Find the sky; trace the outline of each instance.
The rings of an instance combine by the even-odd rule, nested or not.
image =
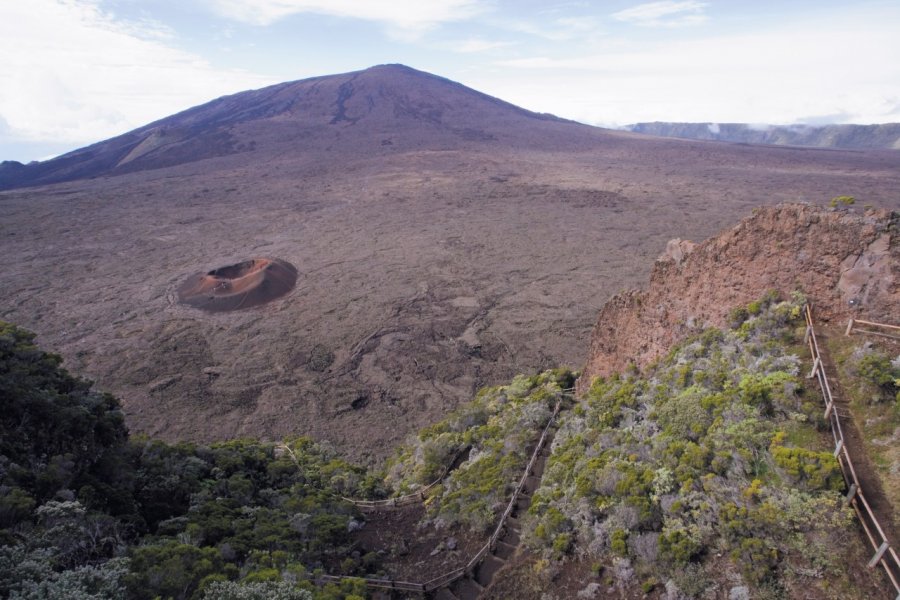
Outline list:
[[[99,141],[221,96],[281,82],[363,69],[377,64],[399,63],[443,76],[528,109],[603,127],[647,121],[734,122],[757,124],[900,123],[900,3],[895,0],[663,0],[659,1],[449,0],[0,0],[0,160],[37,161]]]

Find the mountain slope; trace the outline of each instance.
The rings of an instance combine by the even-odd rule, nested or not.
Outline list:
[[[546,135],[535,136],[527,129],[543,122],[565,123],[555,117],[533,113],[443,78],[400,65],[381,65],[361,71],[290,82],[223,97],[155,122],[109,140],[103,141],[48,161],[26,165],[9,161],[0,166],[0,190],[153,169],[228,155],[254,153],[244,160],[265,161],[270,153],[283,152],[285,143],[295,152],[308,145],[318,152],[323,144],[344,155],[375,154],[420,147],[455,148],[472,141],[507,144],[517,142],[548,143]]]

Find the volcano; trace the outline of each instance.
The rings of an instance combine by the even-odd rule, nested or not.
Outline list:
[[[584,365],[598,309],[616,292],[645,282],[655,260],[673,237],[701,241],[750,213],[757,205],[800,200],[824,204],[837,195],[855,195],[860,214],[865,204],[900,210],[900,152],[789,148],[654,138],[602,129],[531,112],[440,77],[395,64],[315,78],[227,96],[50,161],[28,165],[5,162],[0,175],[0,245],[5,261],[0,273],[0,318],[37,332],[39,344],[61,354],[69,371],[91,378],[121,399],[130,431],[171,440],[211,441],[246,436],[274,439],[301,433],[332,444],[346,456],[379,461],[412,431],[437,421],[481,388],[544,368]],[[261,269],[263,258],[296,266],[297,271]],[[659,307],[649,306],[642,313],[650,320]]]
[[[187,279],[178,289],[179,302],[208,311],[221,312],[249,308],[270,302],[290,292],[296,283],[298,269],[283,260],[263,258],[255,258],[240,263],[196,274]]]
[[[320,157],[322,151],[345,156],[373,156],[425,148],[448,150],[467,146],[467,142],[548,146],[570,145],[573,132],[542,126],[542,122],[561,124],[564,120],[528,111],[448,80],[401,65],[382,65],[358,72],[296,81],[227,96],[158,121],[125,134],[41,163],[25,165],[7,160],[0,169],[0,190],[148,170],[229,156],[234,161],[265,161],[267,156],[287,153]]]

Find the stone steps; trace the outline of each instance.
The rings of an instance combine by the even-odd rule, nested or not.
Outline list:
[[[450,589],[455,596],[461,600],[477,600],[484,589],[484,587],[476,581],[468,577],[465,577],[454,582]]]
[[[476,581],[481,585],[485,587],[490,584],[495,574],[505,565],[506,561],[495,555],[488,555],[483,560],[476,570],[475,577]]]

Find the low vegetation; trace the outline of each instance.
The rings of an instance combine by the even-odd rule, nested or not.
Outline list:
[[[854,205],[856,202],[856,198],[852,196],[846,195],[841,195],[832,198],[829,203],[830,206],[834,208],[837,207],[848,207]]]
[[[6,409],[0,416],[2,455],[0,466],[0,596],[18,599],[75,598],[235,600],[263,598],[318,599],[365,597],[366,589],[360,580],[348,579],[340,585],[315,586],[317,572],[383,576],[376,555],[352,552],[350,532],[362,519],[341,496],[375,498],[412,491],[442,475],[455,460],[460,464],[429,493],[429,515],[435,524],[463,524],[479,530],[490,526],[525,465],[530,449],[576,374],[564,369],[515,378],[509,385],[484,389],[474,400],[439,423],[422,431],[414,443],[399,453],[388,476],[350,465],[305,437],[274,444],[245,439],[204,446],[187,443],[171,444],[128,435],[117,400],[62,370],[60,358],[35,347],[32,334],[4,322],[0,326],[0,396]]]
[[[859,333],[847,337],[841,331],[827,337],[828,348],[839,374],[842,386],[840,391],[849,403],[853,419],[866,433],[862,437],[866,452],[881,482],[888,499],[894,507],[900,506],[900,424],[900,345],[895,340]]]
[[[553,569],[572,559],[591,564],[595,584],[648,593],[664,585],[691,599],[721,595],[723,581],[748,588],[754,598],[794,597],[802,589],[824,598],[854,597],[840,565],[840,547],[851,533],[851,514],[842,501],[843,479],[826,439],[820,399],[800,378],[801,295],[782,302],[773,294],[732,312],[729,330],[707,329],[650,367],[597,379],[578,403],[566,399],[577,374],[563,368],[515,378],[509,385],[491,387],[401,448],[383,474],[353,466],[304,437],[273,444],[244,439],[206,446],[129,437],[117,401],[64,371],[58,357],[35,348],[32,334],[0,322],[0,428],[0,596],[17,599],[100,598],[205,600],[362,598],[367,592],[359,578],[324,586],[314,585],[316,573],[384,576],[377,554],[353,552],[350,533],[362,518],[342,497],[384,498],[426,489],[427,523],[436,527],[461,526],[484,533],[494,526],[557,402],[565,406],[544,473],[525,520],[524,540],[540,557],[534,569]],[[840,368],[855,373],[855,401],[881,410],[892,427],[897,424],[898,365],[879,347],[864,345],[840,350]]]
[[[389,468],[387,481],[401,493],[413,491],[438,479],[453,462],[465,458],[441,483],[428,490],[428,513],[434,524],[441,526],[463,524],[477,531],[486,530],[493,525],[526,466],[532,449],[549,419],[555,406],[563,398],[563,391],[574,385],[575,373],[566,369],[557,369],[530,376],[518,376],[508,385],[482,389],[473,400],[440,422],[421,431],[411,444],[401,449]]]
[[[607,583],[625,588],[642,584],[650,590],[667,579],[689,598],[714,592],[722,574],[728,572],[754,590],[754,597],[782,597],[802,588],[817,587],[821,595],[840,597],[845,592],[828,587],[842,571],[833,550],[849,530],[850,514],[841,501],[842,479],[832,452],[809,444],[824,427],[819,402],[801,386],[798,357],[788,351],[800,324],[801,296],[782,303],[771,295],[732,314],[732,330],[710,329],[676,349],[644,373],[632,372],[596,380],[585,398],[566,415],[554,441],[552,455],[530,509],[527,543],[546,558],[560,560],[572,554],[594,562]]]
[[[117,401],[61,369],[59,357],[35,348],[32,334],[0,322],[0,399],[5,410],[0,413],[0,596],[17,599],[96,599],[105,598],[156,599],[343,598],[364,593],[364,587],[351,581],[343,585],[317,588],[308,580],[318,570],[335,563],[348,574],[377,570],[375,557],[350,557],[348,526],[356,516],[352,507],[339,500],[339,494],[371,495],[378,492],[378,480],[301,437],[288,442],[289,452],[272,445],[244,439],[210,446],[165,443],[128,436]]]

